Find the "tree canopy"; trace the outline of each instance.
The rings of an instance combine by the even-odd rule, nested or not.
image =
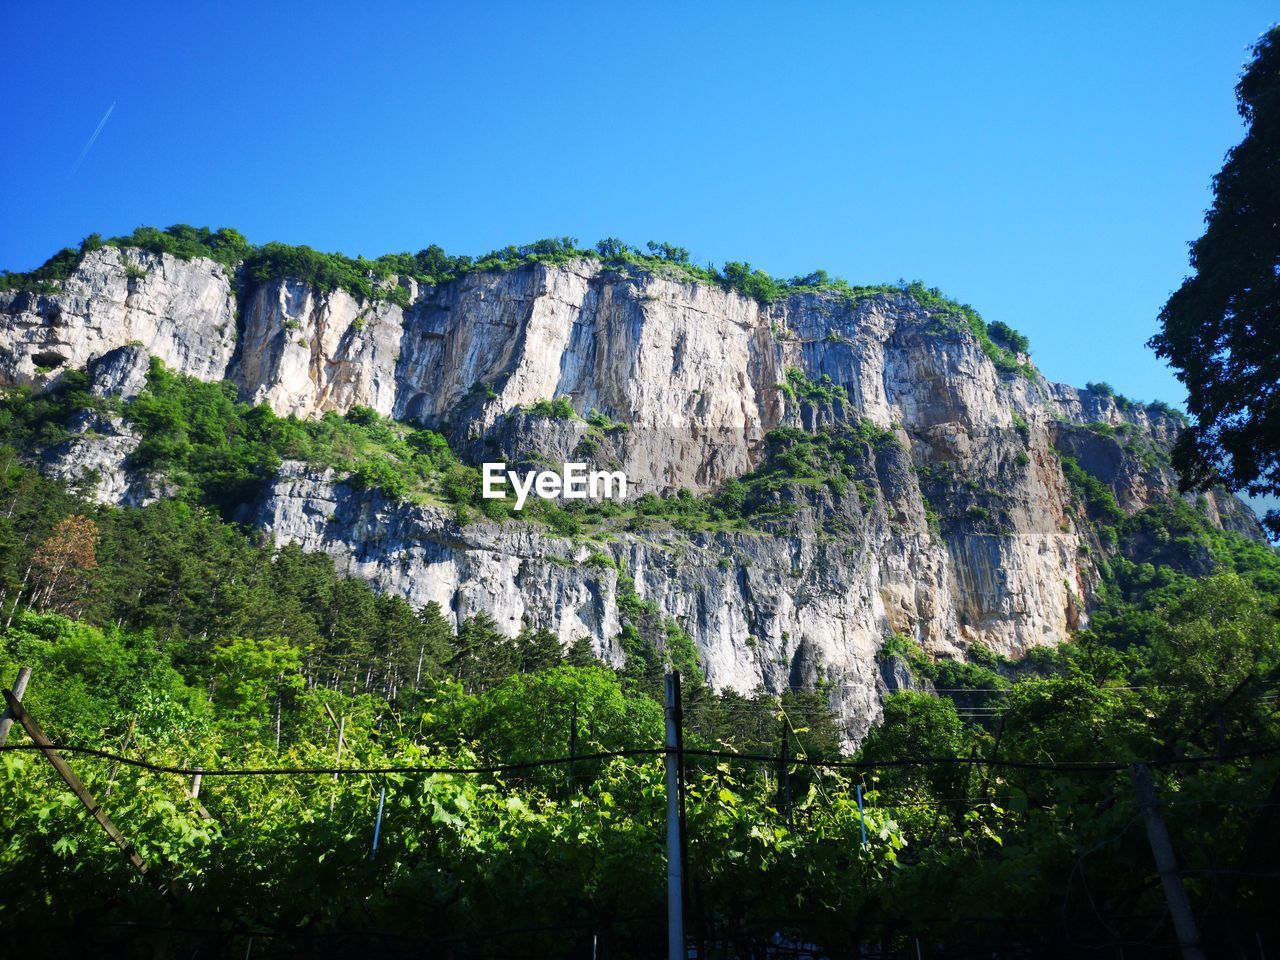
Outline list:
[[[1159,356],[1168,359],[1189,392],[1188,409],[1197,421],[1181,436],[1174,458],[1187,489],[1201,489],[1217,482],[1255,494],[1280,494],[1280,29],[1271,29],[1254,47],[1254,57],[1236,88],[1239,112],[1249,126],[1245,138],[1228,153],[1224,167],[1213,179],[1214,203],[1206,216],[1206,232],[1191,245],[1192,274],[1169,299],[1160,315],[1161,331],[1149,341]],[[1280,533],[1280,512],[1272,511],[1265,520],[1272,533]]]

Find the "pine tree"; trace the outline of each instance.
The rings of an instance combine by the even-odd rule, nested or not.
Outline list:
[[[597,662],[591,642],[586,636],[579,636],[572,643],[565,657],[565,661],[568,665],[576,667],[585,667],[595,665]]]

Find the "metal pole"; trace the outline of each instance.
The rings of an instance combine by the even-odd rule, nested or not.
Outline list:
[[[1178,871],[1173,847],[1159,808],[1159,802],[1148,770],[1144,764],[1137,763],[1130,767],[1131,778],[1137,794],[1139,808],[1143,816],[1147,834],[1184,960],[1206,960],[1201,946],[1198,930],[1185,889]]]
[[[686,954],[683,918],[683,877],[680,835],[678,721],[678,673],[673,672],[666,675],[666,751],[665,758],[667,814],[668,960],[685,960]]]
[[[21,701],[27,687],[32,670],[30,666],[21,666],[12,688],[12,694],[17,701]],[[14,713],[7,705],[0,717],[0,745],[4,745],[7,740],[8,735],[15,718]]]
[[[571,717],[571,724],[569,748],[570,761],[568,765],[568,790],[571,795],[574,791],[574,780],[575,766],[574,762],[576,758],[577,746],[578,710],[576,701],[572,704]]]
[[[867,842],[863,800],[863,789],[861,784],[856,785],[856,794],[858,807],[861,832],[861,845],[864,850],[866,848]]]
[[[789,764],[790,756],[787,720],[784,714],[781,723],[781,736],[779,772],[782,802],[787,822],[788,829],[793,829],[791,788]]]
[[[371,861],[375,858],[380,836],[380,831],[383,815],[385,796],[385,785],[380,790],[380,796],[377,813],[371,851],[369,857]]]

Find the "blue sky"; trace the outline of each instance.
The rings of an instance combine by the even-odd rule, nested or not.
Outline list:
[[[1162,302],[1186,272],[1186,243],[1199,235],[1211,177],[1242,132],[1231,92],[1250,45],[1276,15],[1262,2],[1025,4],[369,4],[359,13],[336,4],[50,4],[0,7],[0,30],[11,40],[0,63],[0,97],[9,136],[0,157],[0,268],[28,269],[87,234],[178,222],[235,226],[257,242],[275,239],[365,255],[438,244],[469,254],[550,235],[676,241],[707,262],[741,258],[784,277],[821,267],[858,283],[919,278],[1027,333],[1042,371],[1068,383],[1104,380],[1137,399],[1182,400],[1180,385],[1145,348]],[[116,108],[83,162],[71,172],[88,139],[112,103]]]

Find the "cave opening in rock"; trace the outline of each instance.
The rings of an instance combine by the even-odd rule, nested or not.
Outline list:
[[[43,351],[32,356],[32,361],[37,368],[44,369],[51,369],[56,368],[66,363],[67,357],[55,351]]]

